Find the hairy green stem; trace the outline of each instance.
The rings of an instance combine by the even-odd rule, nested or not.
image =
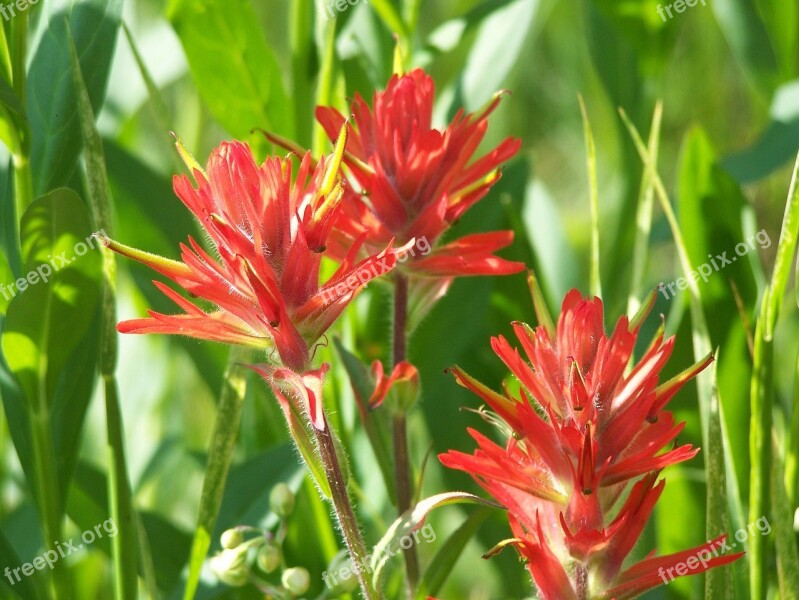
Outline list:
[[[370,600],[381,598],[374,590],[366,569],[368,555],[352,506],[350,502],[329,424],[323,413],[324,430],[320,430],[315,427],[311,427],[315,435],[318,448],[327,479],[330,485],[332,501],[343,537],[353,563],[354,570],[357,576],[365,599]]]

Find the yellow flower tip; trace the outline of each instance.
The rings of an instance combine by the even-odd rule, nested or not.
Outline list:
[[[503,171],[502,167],[498,167],[490,172],[482,178],[470,184],[455,191],[452,195],[449,201],[449,206],[453,206],[460,202],[463,198],[480,189],[487,186],[491,186],[500,179]]]
[[[179,137],[174,132],[170,132],[174,139],[176,148],[181,159],[184,163],[192,176],[194,175],[195,171],[199,171],[205,178],[206,175],[205,170],[188,150]]]
[[[161,273],[170,276],[187,276],[192,273],[191,269],[186,264],[128,246],[105,236],[97,237],[103,243],[105,247],[123,256],[140,262]]]
[[[328,196],[335,188],[340,178],[340,169],[344,157],[348,136],[349,119],[343,123],[338,136],[330,162],[327,167],[319,192],[319,196]]]
[[[393,73],[398,76],[401,76],[406,72],[404,67],[405,63],[400,36],[396,31],[393,35],[395,42],[393,57]]]

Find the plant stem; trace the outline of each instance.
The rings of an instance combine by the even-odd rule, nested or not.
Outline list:
[[[55,456],[52,439],[50,415],[47,407],[40,407],[29,412],[32,434],[32,440],[36,478],[35,482],[40,513],[44,546],[48,550],[57,551],[56,544],[61,538],[61,496],[55,462]],[[51,591],[51,599],[56,600],[64,595],[71,596],[68,572],[62,567],[56,566],[50,579]]]
[[[405,412],[399,412],[393,416],[393,442],[398,515],[402,516],[411,506],[411,501],[413,493],[411,481],[407,434],[407,418]],[[407,341],[408,294],[408,281],[406,276],[398,273],[395,280],[394,314],[393,327],[393,362],[395,366],[406,359]],[[415,547],[412,546],[404,551],[408,592],[411,598],[418,581],[418,562]]]
[[[347,547],[364,596],[368,600],[376,599],[380,597],[374,590],[366,572],[367,560],[368,556],[352,506],[350,502],[329,424],[323,412],[324,429],[320,430],[312,426],[320,455],[330,487],[332,500],[342,534]]]

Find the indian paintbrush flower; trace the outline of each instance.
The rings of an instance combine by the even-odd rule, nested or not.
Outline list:
[[[461,109],[443,131],[432,126],[435,86],[432,78],[419,68],[405,74],[392,76],[385,90],[374,94],[371,109],[360,95],[356,95],[351,107],[354,124],[349,126],[350,143],[343,159],[349,170],[348,179],[352,184],[337,220],[333,251],[341,255],[354,242],[363,239],[365,249],[375,248],[394,238],[401,246],[412,240],[424,240],[434,248],[431,254],[414,254],[401,268],[413,274],[438,278],[442,285],[454,276],[510,274],[523,270],[523,265],[502,259],[492,253],[512,243],[512,231],[503,231],[468,235],[449,243],[435,247],[444,232],[472,206],[485,196],[501,175],[500,165],[514,156],[520,148],[520,140],[509,138],[481,158],[475,158],[475,154],[486,133],[489,116],[499,103],[502,93],[496,94],[482,110],[468,115]],[[346,118],[332,107],[317,107],[317,118],[331,139],[335,139]]]
[[[354,244],[330,280],[320,286],[320,264],[344,194],[345,183],[340,179],[339,170],[346,142],[346,129],[342,129],[333,156],[323,158],[314,166],[309,154],[302,157],[295,177],[291,159],[271,157],[258,166],[248,144],[227,141],[214,150],[204,171],[192,158],[186,161],[196,182],[196,188],[187,176],[174,177],[174,190],[204,228],[219,258],[214,258],[191,236],[188,245],[181,244],[181,261],[175,261],[131,248],[110,239],[103,240],[110,249],[146,264],[184,289],[190,296],[217,306],[210,313],[159,281],[154,284],[185,313],[171,316],[149,310],[149,318],[124,321],[118,325],[119,332],[174,334],[264,349],[276,349],[281,364],[300,374],[309,367],[311,348],[368,281],[393,269],[397,257],[389,242],[386,248],[355,263],[361,245]]]
[[[514,322],[513,327],[523,352],[516,349],[501,335],[492,339],[492,348],[520,383],[517,395],[506,385],[502,393],[495,392],[456,367],[452,369],[458,383],[480,396],[497,415],[486,418],[497,424],[508,439],[502,447],[476,431],[469,431],[479,447],[472,455],[451,450],[439,457],[446,466],[467,472],[508,510],[513,537],[497,547],[514,546],[525,560],[543,599],[629,599],[664,582],[657,571],[708,550],[716,540],[697,548],[664,557],[649,557],[625,569],[623,564],[638,539],[665,485],[657,479],[662,468],[691,459],[699,451],[687,444],[669,449],[683,428],[665,408],[682,386],[711,363],[711,355],[663,384],[659,376],[673,350],[675,338],[664,339],[662,326],[640,360],[627,372],[643,319],[651,307],[651,303],[631,322],[623,316],[609,338],[604,331],[602,301],[583,299],[576,289],[565,297],[555,332]],[[741,555],[712,556],[708,551],[706,560],[688,572],[694,574],[735,560]]]

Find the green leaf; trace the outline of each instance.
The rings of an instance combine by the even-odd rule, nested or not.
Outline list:
[[[474,511],[445,542],[437,553],[424,573],[422,582],[424,595],[435,596],[443,586],[469,542],[482,524],[492,513],[492,509],[483,507]]]
[[[712,9],[721,31],[728,43],[735,57],[751,81],[755,83],[763,97],[770,97],[778,82],[779,74],[778,62],[768,33],[758,13],[754,0],[715,0],[708,3]]]
[[[2,340],[3,351],[10,367],[19,380],[30,402],[41,397],[52,398],[58,376],[90,325],[99,295],[100,256],[95,247],[98,243],[91,237],[92,227],[85,207],[75,192],[62,188],[34,201],[22,217],[21,232],[25,279],[21,278],[14,283],[15,295],[8,308],[6,328]]]
[[[16,92],[9,84],[6,80],[0,77],[0,140],[2,140],[12,153],[20,153],[20,142],[28,125],[25,110]]]
[[[751,361],[748,350],[741,342],[747,334],[739,314],[752,314],[757,300],[757,279],[762,277],[758,253],[763,245],[759,234],[753,234],[750,227],[744,228],[744,222],[755,222],[751,207],[737,184],[718,166],[716,153],[706,133],[698,128],[692,128],[686,135],[681,148],[678,196],[679,223],[688,257],[694,271],[705,272],[697,282],[705,314],[715,316],[706,323],[711,346],[722,347],[719,357],[719,390],[730,439],[744,439],[749,433],[749,416],[747,406],[739,401],[739,390],[746,388],[751,370]],[[733,444],[728,450],[732,452],[738,481],[742,484],[744,494],[748,493],[749,476],[747,466],[749,458],[744,444]],[[727,257],[731,263],[722,268],[718,255]],[[739,255],[740,244],[744,245],[746,253]]]
[[[628,300],[627,315],[634,315],[640,307],[639,295],[643,292],[642,288],[648,261],[650,232],[651,233],[654,202],[654,191],[650,175],[646,172],[641,180],[636,211],[636,231],[630,293]],[[647,147],[649,153],[654,164],[657,164],[660,139],[662,116],[662,103],[658,103],[654,109]]]
[[[155,569],[155,576],[159,589],[170,590],[179,582],[191,544],[191,536],[155,514],[143,512],[138,515],[141,523],[149,539],[156,541],[151,547]],[[106,522],[109,518],[108,507],[108,483],[106,475],[96,467],[86,462],[81,462],[76,470],[73,484],[70,492],[67,512],[71,520],[82,530],[92,529],[95,525]],[[111,556],[111,537],[99,538],[94,544],[107,555]]]
[[[777,252],[771,282],[771,292],[767,306],[765,335],[767,340],[772,341],[777,321],[780,314],[789,276],[799,240],[799,156],[797,156],[790,184]]]
[[[19,581],[13,580],[13,586],[6,582],[12,577],[8,576],[0,579],[0,589],[4,598],[20,598],[24,600],[35,600],[41,597],[29,578],[22,576]],[[21,560],[8,540],[3,532],[0,530],[0,565],[13,569],[22,565],[25,561]]]
[[[772,448],[773,457],[770,478],[772,508],[770,512],[773,523],[770,524],[774,533],[780,594],[781,600],[797,600],[799,596],[799,551],[797,547],[797,540],[794,534],[794,517],[795,507],[790,501],[785,487],[783,463],[775,439]]]
[[[597,172],[596,149],[593,133],[588,114],[583,98],[578,96],[583,122],[589,190],[591,222],[590,284],[590,292],[592,296],[602,297],[602,293],[600,273],[599,226],[599,206]]]
[[[503,8],[515,0],[488,0],[471,9],[465,14],[438,25],[427,38],[427,45],[429,49],[444,53],[452,51],[475,29],[489,16],[496,10]]]
[[[249,350],[234,347],[231,351],[217,414],[200,501],[199,512],[191,552],[188,580],[184,595],[187,600],[193,598],[196,591],[203,563],[211,544],[211,535],[215,526],[221,504],[229,469],[232,461],[241,420],[242,408],[246,390],[246,376],[239,363],[247,362],[250,355]]]
[[[232,136],[244,140],[255,127],[267,129],[289,138],[293,137],[293,104],[285,92],[277,60],[258,24],[258,18],[249,0],[207,0],[201,3],[190,0],[171,0],[168,9],[168,16],[178,34],[187,57],[192,74],[201,96],[213,115]],[[253,139],[263,143],[259,135]]]
[[[741,502],[737,494],[738,486],[734,468],[725,473],[726,466],[732,462],[728,454],[732,446],[721,418],[721,407],[714,393],[714,375],[706,369],[696,377],[702,435],[702,446],[705,450],[705,464],[708,483],[706,533],[711,537],[728,530],[730,507],[735,525],[742,524]],[[671,229],[683,275],[688,280],[694,359],[700,360],[711,352],[712,346],[697,278],[689,276],[693,269],[686,240],[655,164],[639,133],[622,109],[621,115],[645,168],[647,175],[651,180],[656,194]],[[729,506],[719,506],[718,502],[726,490],[730,495]],[[725,588],[726,597],[732,597],[734,590]],[[717,456],[711,457],[712,453],[722,453],[724,460]],[[720,427],[710,427],[714,421],[719,421]],[[716,484],[716,489],[709,489],[711,484]]]
[[[422,525],[430,512],[437,508],[453,504],[475,504],[488,506],[496,508],[503,508],[492,502],[466,492],[447,492],[426,498],[420,501],[396,520],[394,522],[374,548],[370,565],[373,572],[373,580],[375,588],[380,589],[385,566],[391,557],[398,552],[399,543],[402,538],[411,534]]]
[[[389,448],[386,444],[387,432],[380,430],[378,421],[373,417],[368,401],[375,385],[371,378],[368,368],[354,355],[345,348],[339,338],[335,338],[334,343],[348,374],[360,415],[360,421],[367,435],[379,465],[387,491],[392,503],[396,502],[396,497],[392,455]]]
[[[729,531],[727,488],[725,472],[725,448],[712,448],[705,448],[707,469],[707,490],[706,521],[715,525],[722,525],[723,529],[714,531],[706,530],[709,540],[714,535]],[[709,570],[705,576],[705,600],[727,600],[733,596],[734,584],[732,575],[734,567],[727,566]],[[711,439],[722,440],[719,394],[717,384],[717,359],[712,366],[712,383],[710,419],[707,436]]]
[[[510,74],[519,61],[526,44],[531,37],[534,27],[541,25],[544,4],[543,0],[517,0],[496,10],[481,22],[458,83],[459,99],[468,110],[476,110],[490,99],[491,95],[508,84]]]
[[[5,315],[8,306],[12,298],[10,291],[9,292],[8,287],[14,280],[14,274],[8,262],[4,253],[0,255],[0,315]]]
[[[34,193],[40,195],[58,186],[67,184],[76,166],[81,146],[81,135],[74,87],[72,82],[68,38],[68,30],[72,33],[94,112],[98,113],[104,99],[119,24],[122,0],[65,0],[52,5],[47,27],[32,59],[28,80],[28,108],[32,137],[31,160],[34,182]]]
[[[793,81],[779,88],[774,95],[770,110],[770,120],[758,137],[750,146],[722,158],[722,166],[740,183],[750,183],[767,177],[794,157],[799,149],[799,82]]]

